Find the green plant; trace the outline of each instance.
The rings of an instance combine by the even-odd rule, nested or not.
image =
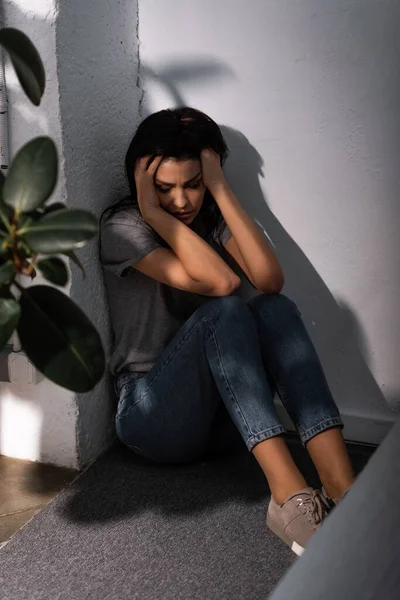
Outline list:
[[[21,275],[34,279],[37,269],[47,281],[63,287],[68,283],[68,272],[65,262],[58,255],[66,255],[84,270],[74,251],[96,235],[98,228],[97,219],[88,211],[77,209],[69,209],[59,203],[46,205],[56,185],[58,169],[57,151],[54,143],[49,137],[39,137],[28,142],[15,156],[6,178],[1,174],[0,181],[0,351],[16,329],[23,349],[31,361],[47,378],[64,387],[77,392],[86,392],[93,388],[105,371],[105,356],[99,334],[85,314],[67,295],[50,285],[21,286]],[[0,44],[8,53],[21,85],[32,104],[39,105],[45,88],[45,72],[39,53],[26,35],[17,29],[6,28],[0,30]]]

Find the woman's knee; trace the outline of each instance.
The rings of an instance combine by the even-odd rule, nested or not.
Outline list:
[[[201,310],[208,316],[215,318],[216,317],[225,317],[235,320],[239,318],[241,314],[249,311],[248,306],[244,299],[238,296],[226,296],[222,297],[214,298],[211,301],[202,306]]]
[[[250,300],[249,305],[254,313],[258,314],[275,316],[279,315],[286,316],[295,315],[299,316],[300,312],[297,306],[290,298],[283,294],[276,294],[272,295],[266,294],[261,294]]]
[[[239,310],[243,309],[246,305],[246,302],[239,296],[232,295],[230,296],[225,296],[214,298],[213,302],[217,308],[224,311]]]

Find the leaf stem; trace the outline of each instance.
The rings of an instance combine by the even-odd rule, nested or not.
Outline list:
[[[25,229],[30,227],[28,226],[32,223],[33,219],[31,217],[27,217],[23,223],[22,230],[27,230]],[[20,229],[19,231],[21,231]]]
[[[0,218],[7,230],[10,231],[10,223],[7,218],[5,214],[0,210]]]

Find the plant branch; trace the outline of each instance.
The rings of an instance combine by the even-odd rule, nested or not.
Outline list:
[[[5,214],[0,210],[0,218],[4,225],[9,232],[10,229],[10,223],[7,218]]]

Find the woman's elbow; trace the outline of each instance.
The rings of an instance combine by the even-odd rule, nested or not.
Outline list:
[[[258,290],[263,293],[273,295],[281,293],[283,289],[285,281],[284,275],[282,271],[273,277],[269,277],[266,282],[262,282],[260,286],[256,286]]]
[[[242,282],[240,278],[235,273],[229,278],[219,282],[219,286],[218,284],[215,295],[218,296],[228,296],[234,293],[240,286]]]

